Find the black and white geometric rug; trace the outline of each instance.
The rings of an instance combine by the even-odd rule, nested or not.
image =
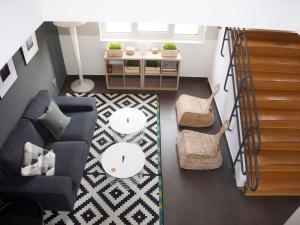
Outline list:
[[[66,212],[46,211],[44,216],[45,224],[52,225],[92,224],[119,225],[126,224],[130,225],[141,224],[158,225],[163,223],[162,190],[161,162],[160,151],[159,96],[152,94],[71,94],[74,96],[86,96],[95,97],[97,104],[98,117],[94,135],[84,173],[78,193],[73,212],[70,213]],[[144,176],[137,182],[133,179],[127,179],[112,185],[103,173],[100,161],[101,155],[110,145],[114,144],[113,134],[108,125],[109,118],[114,111],[126,107],[137,108],[143,111],[147,118],[147,127],[145,131],[144,140],[140,145],[145,153],[146,161],[143,172]]]

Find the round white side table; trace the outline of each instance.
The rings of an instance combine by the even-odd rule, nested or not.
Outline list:
[[[114,112],[109,119],[109,124],[113,131],[116,133],[115,138],[118,141],[129,141],[139,136],[142,136],[145,128],[146,127],[147,119],[145,115],[141,110],[134,108],[123,108]]]
[[[119,178],[123,179],[132,177],[142,172],[143,168],[145,164],[145,155],[140,146],[137,145],[137,144],[125,142],[120,142],[109,147],[103,154],[101,159],[101,163],[104,170],[107,174],[115,178]]]

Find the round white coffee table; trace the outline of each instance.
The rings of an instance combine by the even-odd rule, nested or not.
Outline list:
[[[144,130],[146,126],[147,120],[146,116],[145,115],[141,110],[134,108],[123,108],[114,112],[109,119],[109,124],[113,131],[117,134],[115,138],[118,141],[128,141],[137,137],[138,136],[143,135]],[[119,136],[120,138],[117,137]]]
[[[113,177],[118,178],[127,178],[132,177],[142,172],[143,168],[145,164],[145,155],[140,146],[136,145],[138,144],[124,142],[120,142],[109,147],[103,154],[101,159],[101,163],[104,170],[107,174]]]

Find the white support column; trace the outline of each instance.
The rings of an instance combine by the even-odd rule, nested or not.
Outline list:
[[[83,93],[91,91],[94,87],[94,83],[92,80],[83,78],[82,65],[81,61],[80,54],[78,39],[77,35],[76,26],[79,26],[84,24],[86,22],[53,22],[56,26],[65,28],[69,28],[70,33],[72,41],[75,56],[79,77],[79,79],[74,81],[71,85],[72,92],[76,92]]]
[[[77,31],[75,26],[69,28],[72,41],[74,52],[76,60],[78,71],[80,81],[82,82],[83,80],[82,67],[80,55],[79,46],[78,42]]]

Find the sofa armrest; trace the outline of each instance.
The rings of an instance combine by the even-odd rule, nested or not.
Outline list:
[[[44,209],[57,210],[72,210],[75,200],[76,196],[73,192],[73,188],[71,178],[67,177],[59,176],[37,176],[33,177],[15,176],[3,176],[0,182],[0,190],[1,196],[12,198],[24,198],[31,199],[35,200],[39,202],[43,205]]]
[[[90,97],[81,97],[63,96],[54,96],[52,97],[59,107],[63,112],[74,112],[91,111],[96,110],[96,102],[94,98]]]

